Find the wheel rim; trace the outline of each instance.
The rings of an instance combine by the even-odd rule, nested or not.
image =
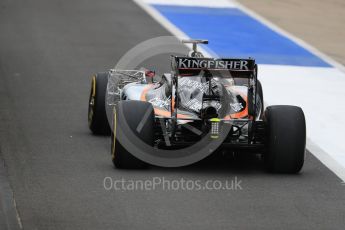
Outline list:
[[[111,150],[113,162],[115,159],[115,155],[116,139],[116,128],[117,124],[116,113],[115,107],[113,111],[114,116],[113,121],[113,128],[112,137]]]
[[[96,77],[94,76],[92,77],[91,88],[89,100],[88,113],[88,121],[89,127],[91,127],[94,114],[95,103],[96,89]]]

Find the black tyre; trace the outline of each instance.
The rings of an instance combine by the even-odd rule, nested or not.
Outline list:
[[[306,126],[304,113],[301,108],[294,106],[282,106],[268,106],[265,112],[265,119],[267,127],[267,151],[264,157],[267,168],[269,171],[279,173],[298,173],[301,169],[304,163],[306,140]]]
[[[92,77],[91,88],[89,100],[88,117],[88,121],[89,127],[93,134],[100,135],[110,135],[111,132],[109,124],[106,113],[106,109],[105,96],[107,88],[108,78],[108,73],[106,72],[104,73],[98,73]]]
[[[151,103],[139,101],[120,101],[117,106],[114,112],[113,125],[113,129],[111,139],[111,147],[112,159],[113,163],[116,168],[129,169],[135,169],[146,168],[148,164],[138,159],[129,152],[118,140],[115,136],[121,135],[121,129],[117,128],[118,124],[126,122],[133,133],[144,142],[152,147],[154,143],[154,111]],[[140,132],[136,131],[139,125],[141,125]]]

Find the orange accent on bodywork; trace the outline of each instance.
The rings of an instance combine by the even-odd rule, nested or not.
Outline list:
[[[241,95],[243,99],[244,99],[246,103],[246,107],[243,111],[225,116],[223,119],[227,120],[244,118],[244,117],[248,116],[248,108],[247,97],[246,97],[243,95]],[[169,111],[156,108],[154,108],[154,111],[156,115],[166,117],[171,117],[171,112]],[[143,101],[147,101],[146,99],[146,95],[148,91],[154,87],[154,84],[149,84],[149,85],[145,87],[141,95],[140,100]],[[182,114],[177,114],[177,117],[180,118],[190,118],[190,116]],[[172,109],[174,108],[175,100],[176,99],[172,98]]]
[[[140,100],[142,101],[146,101],[146,95],[149,90],[154,87],[153,84],[149,84],[149,85],[145,87],[141,95]]]
[[[246,106],[244,110],[240,112],[232,114],[230,114],[224,117],[225,120],[238,119],[243,118],[247,116],[248,116],[248,104],[247,97],[246,97],[242,95],[241,95],[244,100],[245,100],[246,104]]]
[[[160,109],[154,108],[154,111],[156,115],[166,117],[171,117],[171,112],[166,110],[162,110]],[[177,118],[191,118],[190,116],[182,114],[177,114]]]

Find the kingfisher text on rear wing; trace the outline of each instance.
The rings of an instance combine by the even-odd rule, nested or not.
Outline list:
[[[199,58],[179,57],[174,57],[177,69],[198,69],[217,70],[221,70],[244,71],[250,71],[254,70],[255,66],[255,60],[251,59],[223,59],[203,58]]]

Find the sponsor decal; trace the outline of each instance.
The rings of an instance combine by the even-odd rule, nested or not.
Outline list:
[[[239,59],[215,59],[195,58],[191,58],[177,57],[176,60],[178,69],[218,69],[239,70],[251,70],[254,62],[253,60]]]
[[[191,92],[195,90],[200,90],[203,94],[208,88],[208,84],[186,78],[182,78],[179,82],[179,92],[182,92],[186,90]]]
[[[187,91],[192,92],[196,90],[200,90],[201,93],[205,93],[208,92],[209,87],[209,83],[207,82],[198,82],[200,81],[193,80],[186,78],[182,78],[179,82],[179,92],[182,92]],[[211,87],[213,91],[213,93],[218,94],[219,94],[219,89],[216,81],[215,80],[211,80]]]
[[[200,110],[202,106],[201,102],[198,99],[194,98],[190,100],[186,103],[186,105],[185,106],[191,110],[197,111],[201,111]]]
[[[244,107],[243,107],[242,103],[230,103],[231,108],[236,112],[237,112],[241,111]]]
[[[151,99],[147,102],[149,102],[155,107],[165,108],[169,106],[170,106],[170,99],[164,100],[160,98],[159,98],[156,97]]]

